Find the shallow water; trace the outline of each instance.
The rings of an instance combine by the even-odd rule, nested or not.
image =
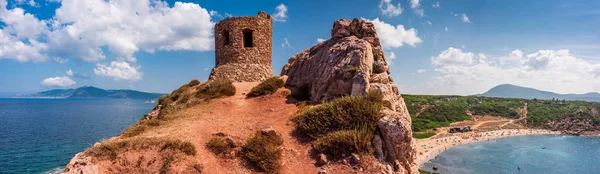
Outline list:
[[[437,172],[445,174],[478,174],[482,173],[491,174],[506,174],[511,173],[534,174],[547,174],[554,173],[558,174],[593,173],[600,173],[600,137],[581,137],[561,135],[528,135],[524,136],[507,137],[494,140],[490,140],[472,143],[451,148],[441,153],[435,158],[424,164],[421,168],[428,171],[433,172],[433,166],[438,166]]]
[[[58,168],[64,167],[75,154],[102,140],[116,135],[121,132],[151,110],[154,104],[145,104],[139,100],[131,100],[57,99],[0,99],[0,174],[25,173],[45,173]]]

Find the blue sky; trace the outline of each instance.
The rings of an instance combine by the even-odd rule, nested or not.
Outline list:
[[[499,1],[493,0],[454,1],[446,0],[420,0],[268,1],[200,0],[196,1],[61,0],[0,0],[0,89],[0,93],[28,93],[57,88],[72,88],[88,85],[109,89],[133,89],[152,92],[169,92],[192,79],[206,80],[214,63],[212,27],[218,21],[228,16],[255,16],[260,9],[276,17],[273,28],[273,70],[277,75],[290,57],[316,44],[318,39],[329,39],[333,21],[340,19],[362,18],[373,22],[377,28],[388,61],[392,62],[391,74],[402,93],[423,94],[454,94],[465,95],[481,93],[496,85],[508,83],[563,93],[600,92],[600,1],[516,0]]]

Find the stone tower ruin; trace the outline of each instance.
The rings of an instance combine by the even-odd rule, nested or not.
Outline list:
[[[237,82],[250,82],[261,81],[273,76],[271,61],[272,53],[272,17],[264,12],[259,11],[257,16],[230,17],[222,20],[215,25],[215,51],[216,65],[212,70],[209,79],[228,79]]]

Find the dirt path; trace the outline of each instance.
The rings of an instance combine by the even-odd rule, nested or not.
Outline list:
[[[254,173],[246,168],[239,159],[223,159],[216,156],[206,149],[205,145],[214,133],[224,133],[232,136],[235,141],[243,142],[257,131],[267,127],[272,127],[281,134],[284,141],[282,149],[282,173],[316,173],[321,169],[314,165],[315,161],[310,156],[311,144],[300,144],[292,134],[295,125],[290,121],[290,117],[296,112],[296,104],[289,103],[286,98],[289,93],[288,89],[281,89],[273,95],[249,99],[245,99],[245,94],[258,83],[240,83],[235,84],[237,92],[235,96],[214,100],[209,103],[182,110],[172,115],[179,118],[164,125],[151,130],[141,135],[148,137],[163,137],[174,138],[189,141],[195,145],[198,152],[195,160],[203,165],[206,173]],[[336,165],[328,165],[327,168],[335,168],[335,171],[326,171],[330,173],[339,173],[352,172],[352,168]]]

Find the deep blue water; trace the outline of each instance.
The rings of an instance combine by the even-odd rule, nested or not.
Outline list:
[[[457,173],[464,174],[509,174],[513,173],[517,174],[569,174],[592,173],[600,173],[600,137],[582,137],[559,135],[532,135],[528,136],[521,136],[501,138],[497,141],[491,140],[473,143],[455,147],[443,152],[437,156],[437,158],[421,166],[421,168],[431,172],[433,166],[439,166],[438,172],[445,174],[453,174]],[[517,170],[520,166],[521,170]]]
[[[0,99],[0,174],[25,173],[44,173],[56,168],[65,166],[75,154],[102,140],[116,135],[135,122],[151,110],[154,104],[144,104],[141,100],[75,99]]]

